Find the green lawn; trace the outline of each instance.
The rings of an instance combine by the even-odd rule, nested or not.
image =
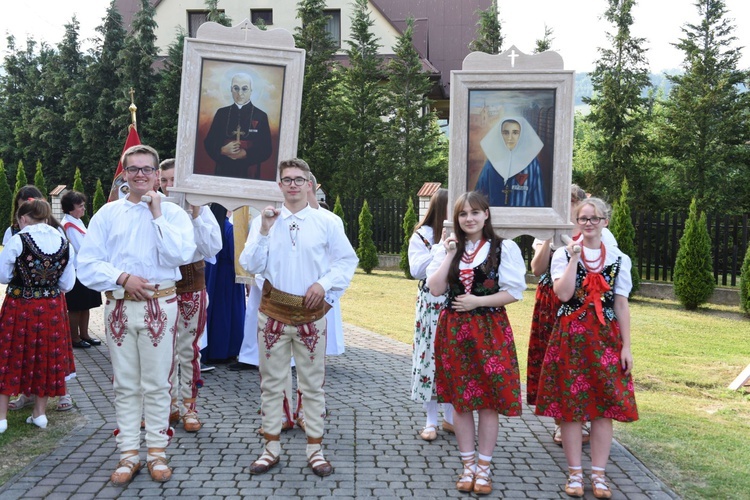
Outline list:
[[[734,392],[725,388],[750,362],[750,321],[742,317],[736,307],[708,306],[692,312],[681,309],[676,303],[650,299],[631,300],[632,340],[635,363],[634,374],[640,420],[634,423],[616,425],[616,438],[682,497],[688,499],[719,498],[750,498],[750,395],[747,390]],[[375,270],[370,276],[358,271],[349,290],[342,299],[343,320],[407,343],[412,343],[416,281],[406,280],[400,272]],[[529,331],[535,291],[530,288],[521,302],[509,305],[508,312],[515,334],[522,382],[525,378]]]

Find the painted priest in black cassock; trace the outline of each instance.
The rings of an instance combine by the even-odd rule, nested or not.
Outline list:
[[[216,164],[214,175],[229,177],[259,179],[261,163],[270,157],[272,150],[270,130],[267,114],[250,101],[253,83],[249,74],[239,73],[232,78],[231,89],[234,104],[217,110],[204,143],[207,152]]]

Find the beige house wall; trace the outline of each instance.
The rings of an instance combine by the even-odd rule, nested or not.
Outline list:
[[[235,25],[246,19],[250,19],[251,9],[273,9],[273,24],[268,26],[268,29],[283,28],[293,33],[295,28],[302,24],[296,17],[298,0],[255,0],[251,3],[246,0],[220,0],[219,5]],[[156,32],[157,39],[156,43],[159,55],[166,57],[169,45],[173,42],[180,27],[187,33],[188,11],[205,11],[205,0],[164,0],[156,7],[155,20],[158,25]],[[392,54],[399,33],[381,13],[368,2],[374,24],[372,31],[381,46],[380,54]],[[350,39],[352,10],[352,0],[328,0],[326,9],[341,9],[341,35],[342,49],[347,48],[346,41]]]

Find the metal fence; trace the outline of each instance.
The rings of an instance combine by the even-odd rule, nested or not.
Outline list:
[[[632,217],[636,232],[636,255],[631,257],[645,280],[672,282],[679,241],[684,231],[687,213],[664,213],[645,211],[632,211]],[[750,237],[750,223],[748,214],[737,216],[709,213],[707,217],[707,227],[711,238],[714,275],[717,285],[736,286]],[[373,218],[373,239],[379,253],[399,253],[404,238],[402,225],[407,203],[399,200],[367,200]],[[358,246],[359,216],[364,200],[342,200],[348,237],[354,248]],[[521,236],[515,240],[519,245],[528,267],[533,256],[533,237]]]

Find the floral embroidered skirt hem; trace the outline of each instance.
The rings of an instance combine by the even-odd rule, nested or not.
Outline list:
[[[435,346],[437,396],[440,403],[451,403],[457,411],[463,413],[483,409],[492,409],[505,416],[519,416],[522,410],[519,371],[512,329],[504,310],[491,310],[483,308],[469,313],[463,313],[448,309],[442,310],[436,331]]]
[[[413,344],[412,363],[412,376],[411,399],[420,402],[430,401],[435,395],[435,386],[434,382],[435,374],[434,335],[441,309],[445,301],[445,296],[434,297],[425,286],[418,293],[415,318],[415,332]]]
[[[7,295],[0,311],[0,394],[22,394],[43,396],[63,396],[66,392],[65,381],[67,376],[75,373],[75,366],[70,337],[69,323],[65,299],[62,295],[54,298],[28,299],[15,298]]]
[[[623,422],[636,421],[638,417],[632,377],[623,373],[620,361],[622,344],[618,322],[614,321],[601,325],[594,314],[579,314],[580,310],[570,315],[561,317],[551,336],[544,360],[537,399],[536,414],[560,419],[566,422],[590,421],[600,418],[609,418]]]
[[[527,403],[535,406],[537,397],[538,387],[542,366],[550,337],[556,322],[556,316],[561,304],[550,284],[540,281],[537,287],[535,304],[532,317],[527,362]]]

